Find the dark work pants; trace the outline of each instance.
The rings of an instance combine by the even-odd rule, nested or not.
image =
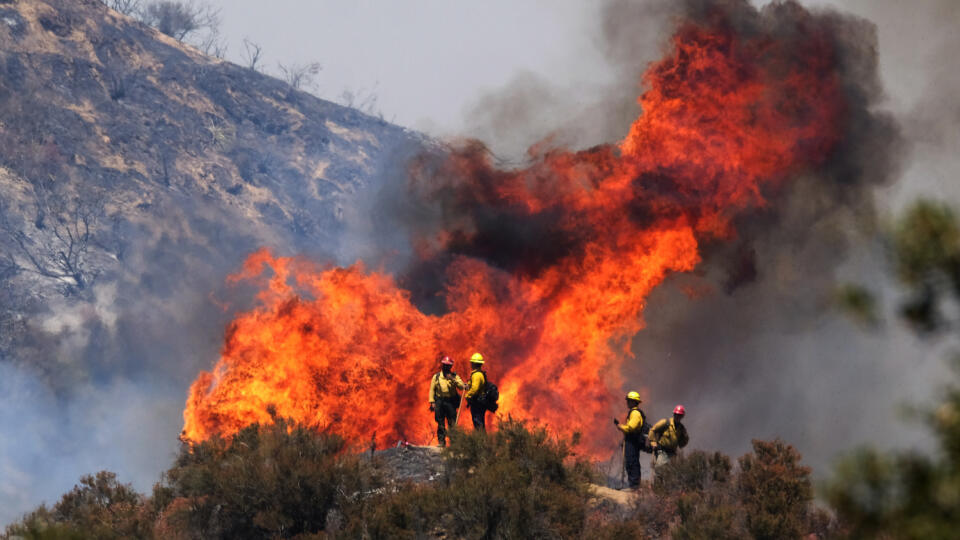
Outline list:
[[[451,427],[455,424],[459,400],[447,398],[437,398],[434,405],[435,411],[435,419],[438,425],[437,430],[437,438],[440,446],[445,446],[446,440],[446,433],[447,427]]]
[[[640,459],[641,443],[638,439],[631,437],[625,437],[624,442],[624,465],[627,474],[629,487],[634,488],[639,487],[641,476],[641,470]]]
[[[486,407],[480,404],[469,403],[474,430],[485,431],[485,421]]]

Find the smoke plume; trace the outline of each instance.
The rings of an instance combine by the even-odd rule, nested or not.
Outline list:
[[[733,320],[767,342],[741,362],[740,372],[777,369],[769,354],[771,330],[798,332],[815,324],[824,315],[825,294],[851,240],[847,228],[870,230],[875,215],[870,191],[898,175],[902,144],[895,121],[877,109],[882,94],[877,74],[876,33],[867,21],[826,11],[811,12],[794,2],[775,3],[759,10],[744,1],[695,1],[644,6],[613,2],[604,11],[605,49],[632,82],[623,92],[639,93],[640,114],[627,122],[618,114],[630,108],[622,98],[584,109],[599,113],[581,131],[598,135],[621,128],[618,136],[577,152],[558,147],[578,127],[561,123],[550,138],[530,148],[522,165],[501,163],[480,141],[466,141],[423,154],[411,162],[406,183],[390,187],[380,206],[383,239],[396,242],[399,223],[409,239],[410,255],[394,277],[360,267],[327,270],[262,252],[249,260],[241,277],[263,285],[262,305],[233,322],[220,363],[195,381],[185,414],[187,438],[200,439],[267,419],[268,408],[358,441],[373,433],[378,443],[429,434],[429,419],[417,413],[417,393],[441,350],[464,359],[474,348],[490,353],[492,373],[501,381],[504,413],[586,433],[587,451],[600,456],[612,442],[602,420],[617,409],[611,395],[633,386],[660,402],[697,386],[724,360],[703,353],[730,318],[716,319],[695,334],[663,329],[656,336],[675,357],[632,337],[658,315],[648,296],[668,276],[694,271],[686,280],[671,280],[703,299],[675,309],[681,319],[701,321],[726,299],[751,295],[754,301]],[[634,37],[649,23],[649,9],[673,29],[655,64],[631,64],[629,59],[649,57],[645,41]],[[515,110],[511,98],[531,102],[529,86],[483,101],[499,116]],[[377,401],[377,381],[387,385],[391,411],[378,416],[366,414],[363,404]],[[704,439],[729,444],[715,429],[703,429]],[[290,384],[295,380],[326,381],[321,385]],[[784,308],[769,313],[771,298]]]

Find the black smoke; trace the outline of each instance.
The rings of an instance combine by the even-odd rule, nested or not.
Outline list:
[[[566,143],[593,153],[622,138],[639,112],[636,102],[642,72],[669,47],[667,40],[679,21],[711,22],[720,17],[742,36],[769,35],[788,42],[810,32],[829,36],[846,105],[841,141],[824,164],[764,193],[767,205],[734,217],[735,238],[702,238],[703,262],[693,274],[672,277],[652,295],[643,316],[649,326],[634,339],[634,355],[626,371],[632,386],[652,389],[651,414],[665,414],[677,400],[693,403],[696,446],[737,451],[746,448],[751,437],[783,436],[809,452],[818,466],[855,441],[875,439],[859,422],[889,422],[895,417],[894,405],[872,393],[877,384],[898,371],[895,351],[907,350],[902,342],[889,345],[838,318],[832,304],[832,293],[847,274],[871,284],[884,278],[877,270],[883,249],[876,239],[879,215],[874,193],[898,180],[910,150],[898,120],[887,110],[879,72],[877,29],[869,20],[827,9],[808,9],[794,1],[774,2],[759,9],[746,0],[688,0],[683,2],[610,0],[602,7],[597,42],[615,70],[615,83],[586,104],[536,78],[520,77],[517,84],[483,98],[473,114],[474,131],[491,142],[461,141],[419,158],[405,182],[391,187],[379,207],[393,231],[383,234],[396,239],[398,221],[412,238],[428,238],[439,230],[470,232],[453,238],[442,252],[408,258],[400,282],[412,291],[414,300],[429,312],[441,311],[446,267],[457,254],[482,259],[492,266],[522,275],[534,275],[561,258],[577,254],[587,240],[576,225],[578,218],[551,208],[533,218],[494,200],[489,189],[517,167],[536,166],[538,159]],[[646,191],[634,206],[635,220],[651,219],[666,211],[685,212],[685,200],[670,175],[636,180]],[[566,117],[532,125],[521,120],[548,117],[534,110],[518,114],[521,105],[548,110],[576,102]],[[828,420],[851,436],[838,445],[819,440],[817,424]],[[445,168],[451,154],[472,159],[472,167]],[[859,415],[837,414],[860,401],[872,404]],[[504,140],[529,142],[533,148],[504,146]],[[883,362],[871,359],[886,352]],[[522,135],[505,135],[512,128]]]

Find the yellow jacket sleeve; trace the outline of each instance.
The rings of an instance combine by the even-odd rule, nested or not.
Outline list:
[[[661,419],[651,428],[648,435],[648,439],[652,442],[657,442],[659,438],[665,430],[669,427],[669,423],[667,419]]]
[[[438,383],[438,377],[439,376],[435,375],[431,378],[431,382],[429,390],[429,403],[435,403],[435,390]]]
[[[643,424],[643,418],[641,413],[638,410],[634,409],[630,411],[627,422],[617,426],[622,432],[627,434],[637,432]]]
[[[483,385],[485,381],[483,374],[479,371],[475,371],[471,373],[470,381],[470,385],[465,394],[464,395],[465,398],[470,399],[479,392]]]
[[[459,375],[455,375],[455,377],[454,382],[459,389],[463,390],[463,389],[467,387]]]

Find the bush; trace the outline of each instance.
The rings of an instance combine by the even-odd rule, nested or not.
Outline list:
[[[249,426],[235,435],[231,440],[215,439],[185,448],[166,475],[166,483],[154,490],[154,499],[163,499],[155,534],[159,538],[287,538],[302,534],[323,531],[332,510],[352,498],[360,496],[380,486],[376,479],[357,457],[340,455],[344,448],[344,440],[337,436],[322,434],[282,419],[276,419],[274,424]]]
[[[673,460],[668,466],[657,469],[653,484],[654,491],[660,496],[711,489],[717,485],[724,485],[732,478],[732,465],[729,457],[719,452],[715,452],[711,454],[701,451],[693,451],[686,455]]]
[[[575,441],[552,439],[544,428],[527,429],[521,422],[509,420],[500,424],[496,432],[492,434],[452,432],[450,446],[445,452],[446,476],[431,486],[412,487],[385,494],[352,509],[347,518],[347,537],[416,538],[428,534],[441,534],[457,538],[575,538],[586,534],[589,497],[586,483],[593,477],[586,462],[575,460],[571,450]]]
[[[443,451],[443,473],[431,482],[419,484],[389,476],[378,461],[345,452],[344,441],[335,435],[323,434],[275,417],[273,424],[248,426],[228,440],[216,439],[185,447],[149,497],[142,497],[107,472],[86,477],[51,510],[43,506],[7,529],[7,536],[32,539],[127,538],[193,539],[224,538],[452,538],[475,539],[512,538],[684,539],[797,538],[809,532],[828,537],[837,533],[831,516],[810,505],[809,469],[799,466],[800,454],[783,442],[754,441],[754,452],[739,459],[739,471],[724,454],[695,451],[660,468],[652,489],[642,491],[632,510],[593,499],[587,484],[596,479],[589,464],[574,455],[575,439],[552,438],[544,428],[530,428],[512,419],[500,423],[498,431],[488,434],[453,430],[450,447]],[[857,532],[889,526],[889,516],[907,516],[918,507],[912,506],[875,520],[876,528],[851,528]],[[838,497],[838,506],[848,517],[856,510]],[[931,522],[916,521],[915,532]]]
[[[163,33],[180,41],[184,41],[190,35],[202,30],[216,33],[219,27],[219,12],[209,5],[167,0],[162,0],[147,5],[141,15],[143,22]]]
[[[792,447],[779,440],[769,442],[753,440],[753,452],[739,459],[740,472],[737,479],[738,494],[745,513],[746,528],[754,538],[765,539],[796,538],[807,532],[807,512],[812,500],[812,487],[810,479],[810,469],[799,465],[802,456]]]
[[[955,539],[960,526],[960,411],[960,385],[953,383],[945,391],[944,399],[936,409],[928,411],[926,419],[933,431],[940,449],[931,455],[910,452],[895,454],[883,454],[870,450],[863,450],[846,458],[838,467],[826,491],[827,498],[836,510],[841,523],[851,538],[873,537],[882,534],[891,538]],[[960,360],[955,367],[960,374]]]
[[[87,475],[50,510],[43,506],[26,516],[23,520],[8,527],[6,537],[21,537],[29,539],[59,539],[90,538],[111,539],[143,537],[148,535],[151,525],[149,516],[144,513],[143,498],[129,486],[118,482],[115,473],[102,471],[94,475]]]
[[[675,539],[719,538],[743,538],[747,536],[743,524],[743,515],[734,492],[733,468],[729,457],[718,452],[711,453],[694,451],[686,455],[673,460],[669,465],[657,469],[653,484],[654,493],[663,500],[671,502],[666,514],[677,519],[677,523],[671,532]]]

